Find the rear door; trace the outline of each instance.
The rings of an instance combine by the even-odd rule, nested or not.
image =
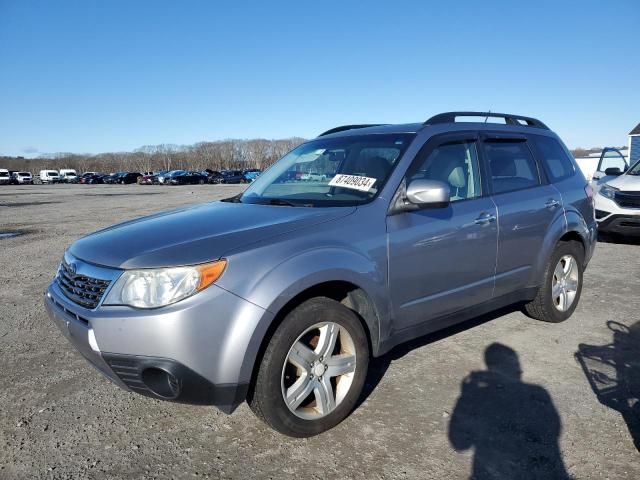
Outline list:
[[[436,318],[490,300],[493,289],[497,243],[496,207],[482,186],[477,133],[470,133],[436,136],[429,140],[417,156],[407,173],[405,183],[417,179],[438,180],[449,184],[451,191],[451,202],[446,208],[429,208],[401,213],[387,217],[389,272],[389,286],[394,312],[394,328],[399,330],[432,321]]]
[[[535,160],[526,136],[502,134],[485,134],[482,138],[482,146],[483,156],[488,167],[488,177],[493,199],[497,207],[498,221],[498,249],[494,298],[535,284],[537,280],[533,278],[534,267],[539,258],[545,236],[551,224],[560,216],[564,222],[564,214],[561,195],[552,185],[548,184],[544,172]]]

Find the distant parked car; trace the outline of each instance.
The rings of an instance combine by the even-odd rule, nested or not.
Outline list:
[[[99,172],[83,172],[78,178],[78,183],[84,184],[87,183],[86,180],[88,178],[98,173]]]
[[[58,170],[41,170],[39,176],[40,182],[43,184],[48,184],[59,183],[60,179]]]
[[[218,171],[207,170],[201,173],[208,175],[207,176],[207,182],[211,184],[219,184],[224,182],[224,176]]]
[[[184,172],[184,170],[179,170],[163,171],[158,174],[157,179],[159,184],[168,184],[169,177],[173,175]]]
[[[243,172],[240,170],[223,170],[221,173],[224,179],[223,183],[229,184],[233,184],[242,183],[246,180],[244,180]]]
[[[77,183],[78,181],[78,177],[76,171],[73,169],[61,169],[59,172],[59,181],[62,183]]]
[[[154,184],[154,179],[157,179],[157,175],[152,173],[153,174],[145,174],[140,177],[138,177],[137,182],[140,185],[150,185]]]
[[[99,173],[94,173],[88,176],[83,176],[82,181],[83,184],[101,184],[105,183],[103,179],[109,175],[107,175]]]
[[[32,184],[33,182],[33,177],[31,173],[29,172],[15,172],[12,176],[12,181],[16,184]]]
[[[119,176],[121,172],[116,172],[118,173],[106,174],[106,175],[102,177],[103,183],[108,184],[115,184],[117,179]]]
[[[303,174],[300,178],[301,180],[306,181],[326,181],[326,175],[317,173],[318,172],[308,172]]]
[[[243,172],[243,177],[245,181],[245,182],[250,183],[254,181],[262,172],[260,169],[245,169]]]
[[[141,174],[137,172],[118,172],[103,178],[104,183],[115,184],[130,184],[137,183],[138,177],[141,177]]]
[[[10,175],[8,170],[6,169],[0,169],[0,184],[9,184],[10,182]]]
[[[173,175],[169,179],[169,183],[172,185],[205,184],[207,181],[207,176],[201,173],[192,171],[186,171]]]

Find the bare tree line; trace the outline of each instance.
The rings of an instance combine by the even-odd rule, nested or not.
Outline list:
[[[65,153],[31,159],[20,157],[0,157],[0,168],[37,173],[42,169],[53,169],[72,168],[79,172],[94,171],[109,173],[120,171],[131,171],[140,172],[181,169],[200,171],[207,169],[215,170],[256,168],[265,169],[289,151],[302,143],[305,139],[294,137],[295,138],[272,140],[262,139],[240,140],[233,139],[211,142],[203,142],[188,146],[179,146],[166,144],[142,147],[132,152],[105,153],[93,155]]]

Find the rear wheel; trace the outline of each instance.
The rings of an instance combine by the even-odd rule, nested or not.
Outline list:
[[[322,297],[306,301],[289,313],[274,333],[265,351],[252,391],[249,396],[249,404],[255,414],[273,428],[284,434],[295,437],[307,437],[321,433],[337,425],[351,412],[362,390],[368,366],[369,352],[367,337],[359,318],[350,310],[334,300]]]
[[[535,298],[524,307],[525,311],[530,317],[547,322],[558,323],[568,319],[573,313],[578,304],[582,288],[584,251],[582,245],[575,241],[559,243],[550,258],[547,264],[543,281]]]

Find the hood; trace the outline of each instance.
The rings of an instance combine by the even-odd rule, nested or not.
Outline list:
[[[632,191],[636,192],[640,191],[640,176],[632,175],[623,175],[616,177],[605,180],[607,184],[622,191]]]
[[[81,238],[68,249],[71,254],[84,261],[104,266],[127,269],[163,267],[196,264],[212,261],[224,256],[226,252],[267,238],[343,217],[355,211],[355,207],[325,208],[315,208],[275,206],[220,202],[215,202],[157,214],[116,225]]]

